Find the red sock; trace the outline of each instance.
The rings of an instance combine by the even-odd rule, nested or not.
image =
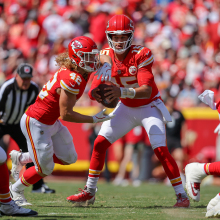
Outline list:
[[[204,165],[204,169],[207,175],[218,175],[219,177],[220,173],[220,162],[214,162],[212,163],[207,163]]]
[[[99,177],[104,165],[105,159],[106,151],[111,145],[111,144],[105,137],[98,135],[94,143],[94,147],[90,163],[89,173],[89,177]]]
[[[23,185],[28,186],[32,185],[39,181],[39,180],[43,178],[43,177],[39,175],[35,169],[35,167],[33,166],[29,168],[25,171],[20,179]]]
[[[4,165],[0,165],[1,180],[0,183],[0,202],[5,203],[9,202],[11,201],[11,197],[9,191],[9,173],[6,163],[2,164]]]
[[[55,163],[59,164],[64,165],[62,161],[61,160],[57,158],[55,154],[53,154],[53,158],[54,162]]]
[[[165,172],[170,180],[172,186],[176,186],[182,184],[182,183],[178,167],[175,161],[169,152],[167,147],[166,146],[162,146],[157,148],[153,150],[160,161],[165,171]]]

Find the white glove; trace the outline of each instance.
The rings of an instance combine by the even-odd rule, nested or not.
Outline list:
[[[215,128],[214,133],[218,133],[219,136],[220,134],[220,124]]]
[[[216,103],[214,103],[214,92],[213,92],[210,90],[205,90],[205,91],[197,97],[203,102],[208,105],[214,110],[216,110]]]
[[[103,66],[100,68],[99,69],[95,74],[96,75],[98,75],[97,79],[100,80],[98,79],[102,76],[101,80],[103,83],[104,79],[106,81],[111,81],[111,65],[109,63],[105,62]]]
[[[93,123],[103,122],[104,121],[109,120],[115,117],[115,115],[110,113],[109,115],[104,115],[104,112],[107,110],[105,109],[104,109],[98,113],[97,114],[93,116]]]

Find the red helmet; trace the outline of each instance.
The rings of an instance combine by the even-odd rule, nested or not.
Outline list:
[[[113,49],[116,53],[121,54],[128,49],[131,45],[133,39],[134,31],[134,27],[133,22],[131,19],[124,15],[115,15],[109,20],[107,25],[106,32],[107,37],[109,46]],[[115,48],[114,43],[112,40],[112,34],[119,34],[117,35],[126,34],[130,34],[130,35],[127,41],[124,41],[120,43],[124,43],[123,49],[119,49],[121,50]]]
[[[97,70],[99,66],[99,51],[96,44],[91,38],[85,36],[81,36],[73,39],[71,41],[68,46],[68,49],[69,57],[73,63],[82,68],[88,72],[92,72]]]

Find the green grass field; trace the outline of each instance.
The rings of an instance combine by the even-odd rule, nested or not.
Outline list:
[[[96,195],[96,201],[94,205],[89,207],[73,207],[72,204],[66,201],[66,197],[76,193],[79,187],[83,187],[86,182],[57,182],[53,183],[51,182],[47,184],[52,188],[56,189],[56,194],[46,195],[48,194],[34,194],[30,192],[32,188],[28,188],[25,193],[26,199],[34,205],[30,207],[39,213],[38,217],[27,217],[26,219],[56,220],[83,219],[116,219],[114,220],[131,219],[167,220],[174,219],[205,219],[206,207],[211,198],[213,198],[219,191],[219,187],[211,186],[205,187],[201,187],[201,201],[198,203],[191,202],[191,207],[188,209],[176,209],[172,208],[176,201],[175,195],[172,188],[161,184],[150,184],[144,183],[139,187],[135,188],[131,186],[123,187],[116,187],[111,184],[101,183],[98,184],[98,191]],[[23,219],[25,218],[13,217],[2,217],[1,219]]]

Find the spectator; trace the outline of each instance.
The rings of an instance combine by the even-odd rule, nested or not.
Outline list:
[[[201,78],[203,73],[204,66],[205,66],[203,62],[201,60],[200,56],[200,52],[201,52],[199,47],[198,46],[194,46],[191,48],[191,52],[192,56],[189,60],[186,67],[186,76],[185,81],[188,85],[192,85],[197,78]]]

